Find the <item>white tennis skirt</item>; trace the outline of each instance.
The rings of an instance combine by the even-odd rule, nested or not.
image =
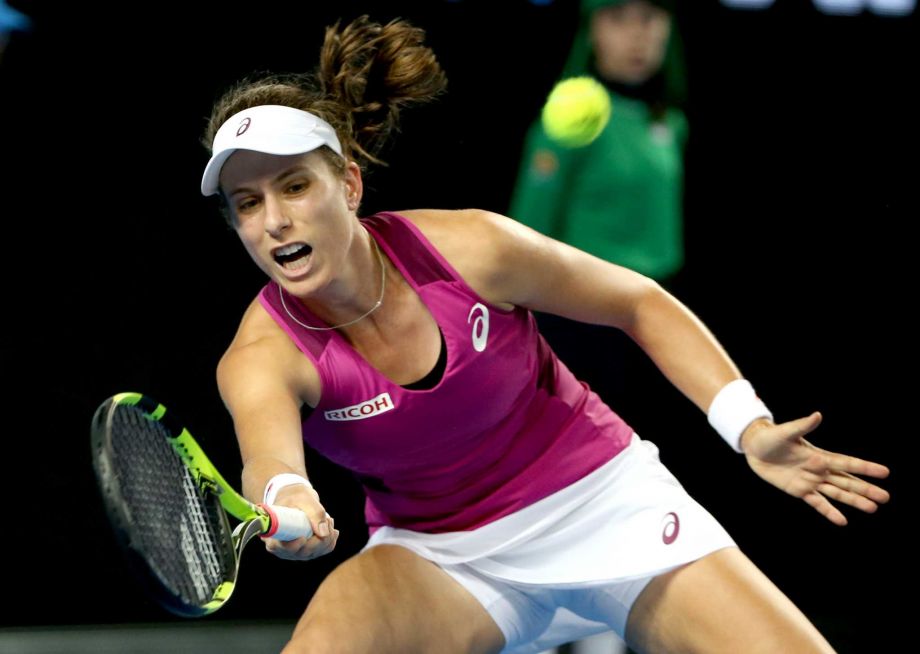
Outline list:
[[[507,624],[516,618],[494,608],[496,597],[507,595],[501,584],[519,591],[569,590],[608,587],[625,589],[621,614],[607,620],[607,626],[623,635],[628,609],[646,583],[656,576],[736,543],[710,513],[697,503],[659,460],[657,446],[634,435],[630,445],[608,463],[573,484],[517,512],[471,531],[430,534],[383,526],[371,536],[365,548],[383,544],[400,545],[437,564],[470,590],[493,615],[506,637],[509,652],[538,636],[531,626]],[[598,631],[595,620],[594,628],[584,632],[555,634],[551,640],[560,643]],[[551,625],[543,625],[541,646],[549,646],[545,632]],[[493,590],[484,589],[477,579],[491,583]]]

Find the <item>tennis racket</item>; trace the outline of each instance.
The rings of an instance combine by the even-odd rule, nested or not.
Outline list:
[[[179,419],[156,401],[140,393],[122,393],[105,400],[96,411],[92,424],[92,446],[94,467],[108,517],[134,571],[152,596],[166,609],[183,617],[198,617],[212,613],[224,605],[235,588],[242,548],[256,535],[286,540],[313,535],[308,517],[300,510],[276,506],[256,505],[246,500],[226,482]],[[227,513],[242,521],[231,531]]]

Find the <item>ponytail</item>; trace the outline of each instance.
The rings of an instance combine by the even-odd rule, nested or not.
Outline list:
[[[327,28],[318,66],[313,74],[269,75],[242,81],[222,96],[214,106],[203,140],[209,150],[217,130],[230,116],[254,106],[269,104],[288,106],[316,114],[335,127],[345,156],[356,161],[364,168],[369,163],[386,164],[377,156],[399,129],[400,112],[403,108],[432,101],[446,90],[446,78],[433,52],[424,43],[424,31],[399,18],[381,26],[362,16],[342,28],[339,23]]]

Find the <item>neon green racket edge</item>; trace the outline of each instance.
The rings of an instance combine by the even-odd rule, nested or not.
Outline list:
[[[102,402],[92,421],[92,451],[95,471],[109,520],[133,570],[153,597],[170,612],[185,617],[198,617],[212,613],[224,605],[235,588],[242,550],[256,534],[286,540],[313,535],[307,515],[295,509],[252,504],[239,494],[219,473],[178,417],[152,398],[139,393],[120,393]],[[228,514],[241,522],[231,531]]]

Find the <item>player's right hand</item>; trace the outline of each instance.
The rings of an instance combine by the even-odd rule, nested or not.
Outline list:
[[[317,490],[298,484],[294,484],[279,491],[274,504],[299,509],[308,516],[314,533],[310,538],[304,537],[285,542],[272,538],[264,538],[266,549],[280,558],[288,560],[310,560],[329,553],[334,550],[340,531],[334,528],[334,520],[325,510],[320,502]]]

